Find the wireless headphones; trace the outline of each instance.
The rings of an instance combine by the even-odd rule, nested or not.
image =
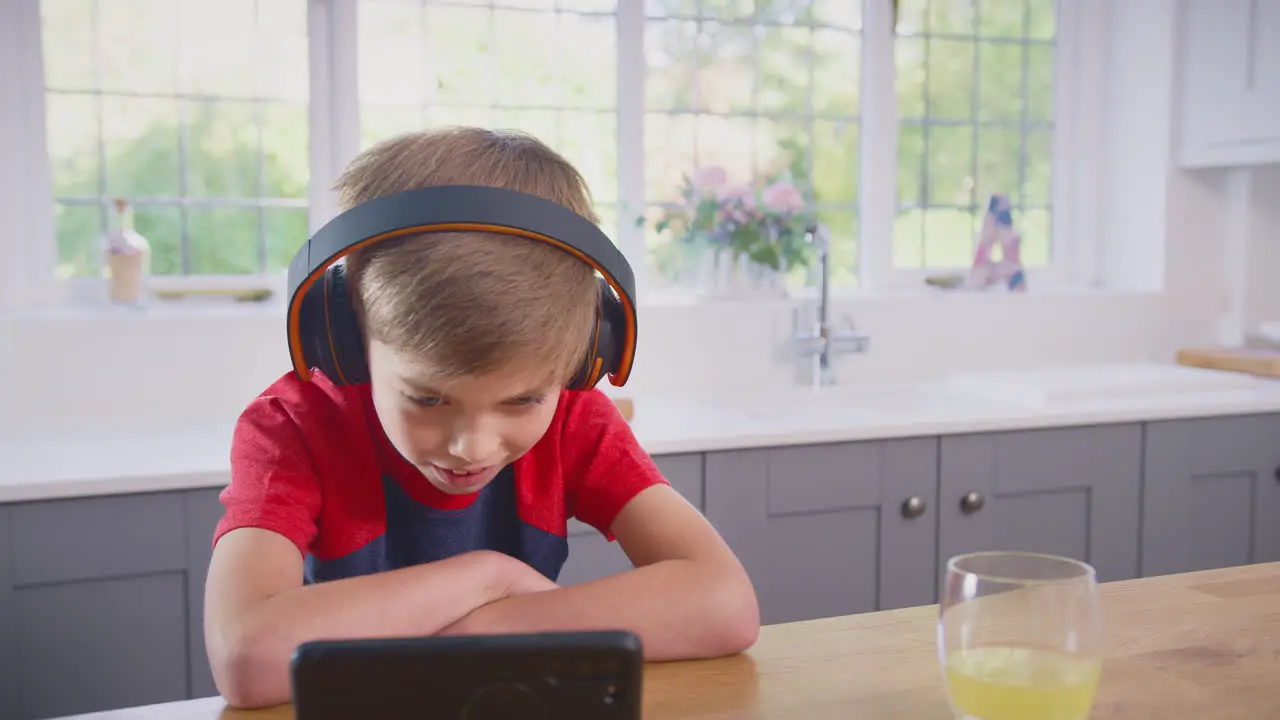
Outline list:
[[[587,348],[583,349],[584,361],[570,382],[569,389],[590,390],[606,373],[614,386],[623,386],[631,373],[637,336],[634,273],[621,252],[594,223],[566,207],[530,194],[484,186],[454,185],[416,189],[377,198],[352,207],[325,224],[298,250],[288,268],[289,302],[287,316],[288,344],[294,371],[304,382],[311,379],[311,368],[317,368],[338,385],[360,384],[370,380],[365,345],[345,273],[345,263],[337,262],[349,253],[389,238],[437,232],[475,231],[509,235],[546,243],[587,263],[602,276],[594,327]]]

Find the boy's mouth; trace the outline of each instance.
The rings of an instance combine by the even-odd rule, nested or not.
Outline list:
[[[429,467],[443,484],[460,489],[464,489],[476,486],[488,481],[489,477],[495,468],[492,466],[454,470],[446,468],[430,463]]]

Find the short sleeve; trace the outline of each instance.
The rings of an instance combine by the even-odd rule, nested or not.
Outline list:
[[[649,487],[660,484],[669,484],[647,452],[642,449],[627,422],[610,399],[597,389],[581,393],[567,410],[562,431],[562,451],[567,472],[566,483],[570,491],[574,517],[598,530],[610,541],[615,540],[610,528],[618,514],[632,498]]]
[[[227,511],[215,529],[214,544],[227,532],[242,527],[262,528],[286,536],[305,556],[316,536],[321,502],[319,482],[300,430],[278,398],[258,397],[241,414],[234,432],[231,449],[231,481],[219,496]]]

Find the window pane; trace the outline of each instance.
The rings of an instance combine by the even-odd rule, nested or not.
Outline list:
[[[895,40],[895,70],[898,113],[900,117],[921,117],[924,113],[924,100],[927,77],[925,58],[925,45],[923,40],[916,38],[900,37]]]
[[[832,209],[819,212],[819,220],[828,231],[831,244],[830,282],[834,285],[845,286],[857,286],[858,249],[858,218],[855,210]]]
[[[1026,140],[1026,170],[1024,194],[1024,204],[1032,206],[1045,206],[1051,204],[1052,133],[1033,131],[1028,133]]]
[[[694,92],[696,73],[690,71],[690,50],[697,41],[697,25],[694,21],[651,21],[647,23],[645,35],[646,55],[646,105],[650,110],[691,109],[694,105]]]
[[[58,262],[57,273],[58,277],[89,276],[98,275],[102,266],[101,250],[102,242],[101,208],[97,205],[73,205],[57,204],[54,209],[55,229],[58,248]]]
[[[928,113],[931,118],[968,119],[973,115],[974,43],[967,41],[932,39],[928,45]]]
[[[309,99],[309,55],[307,25],[307,0],[273,0],[266,2],[256,2],[257,28],[255,39],[255,85],[257,97],[305,101]]]
[[[998,128],[983,128],[979,130],[978,149],[978,171],[976,200],[984,207],[988,199],[994,194],[1006,194],[1014,204],[1022,202],[1021,191],[1019,183],[1019,160],[1021,136],[1017,130],[1009,130]]]
[[[212,5],[200,0],[41,0],[46,33],[58,36],[47,44],[46,108],[50,158],[57,197],[77,199],[57,209],[60,272],[84,273],[101,262],[86,260],[78,230],[117,197],[130,200],[136,228],[153,245],[152,270],[160,275],[188,272],[259,272],[262,266],[261,207],[287,197],[305,201],[309,177],[307,0],[230,0]],[[53,83],[77,84],[84,94],[67,94],[48,90]],[[289,211],[305,218],[305,206]]]
[[[494,91],[495,71],[493,56],[493,13],[490,9],[481,8],[428,5],[424,8],[425,38],[420,41],[426,49],[427,72],[424,83],[425,101],[429,103],[458,104],[488,104],[495,101]],[[377,36],[361,37],[359,54],[362,59],[380,40]]]
[[[197,197],[254,197],[260,195],[259,180],[260,157],[256,113],[253,103],[240,101],[196,102],[187,104],[188,120],[188,176],[186,194]]]
[[[558,34],[550,51],[558,76],[563,104],[568,107],[597,108],[613,108],[617,99],[617,83],[616,20],[612,17],[588,17],[562,13],[558,16]],[[574,62],[565,62],[565,48],[573,48]]]
[[[564,103],[558,80],[562,70],[568,66],[563,51],[566,46],[559,45],[555,13],[532,13],[520,11],[494,10],[493,15],[493,52],[495,88],[495,104],[521,106],[558,106]],[[468,59],[474,62],[482,59],[474,56]]]
[[[1025,265],[1031,267],[1042,267],[1048,264],[1052,258],[1051,245],[1051,212],[1043,210],[1025,210],[1019,213],[1015,209],[1014,218],[1014,226],[1022,235],[1022,258]]]
[[[813,72],[813,111],[820,115],[856,116],[859,112],[860,46],[860,36],[854,33],[820,29],[813,32],[814,67]]]
[[[1020,44],[983,42],[978,44],[979,62],[979,117],[984,120],[1018,121],[1022,111],[1022,84],[1023,80],[1022,49]]]
[[[361,148],[367,148],[376,142],[405,132],[423,129],[430,124],[424,111],[420,106],[383,106],[366,104],[361,106]]]
[[[55,197],[97,197],[99,193],[98,117],[98,101],[90,95],[65,95],[58,93],[49,93],[46,103],[47,137]]]
[[[358,82],[361,107],[409,105],[417,108],[424,101],[426,89],[425,73],[428,66],[428,52],[434,57],[439,51],[433,42],[424,42],[425,12],[418,3],[365,1],[357,4]],[[448,8],[432,8],[432,19],[447,19]],[[463,10],[471,20],[477,17],[487,20],[487,11]],[[468,35],[475,30],[470,27],[458,27],[456,35]],[[436,14],[442,11],[447,14],[442,18]],[[458,78],[449,77],[450,84]]]
[[[1028,118],[1031,122],[1050,123],[1053,119],[1054,65],[1054,48],[1050,45],[1035,44],[1027,47],[1028,59]]]
[[[696,162],[696,116],[689,114],[670,115],[657,113],[647,113],[645,120],[645,166],[646,198],[652,203],[678,202],[682,178],[694,169]]]
[[[97,45],[95,29],[95,0],[43,0],[41,4],[43,60],[46,86],[66,90],[90,90],[96,86],[96,68],[94,59]]]
[[[899,125],[898,136],[897,195],[899,205],[920,206],[924,201],[924,132],[921,125],[903,123]]]
[[[767,26],[759,33],[757,66],[759,74],[757,106],[761,112],[780,112],[800,114],[807,114],[810,103],[810,65],[813,52],[810,29],[802,27]]]
[[[702,115],[697,118],[697,164],[702,165],[717,165],[726,169],[731,184],[750,182],[754,169],[753,154],[755,129],[755,120],[751,117]]]
[[[693,17],[697,15],[698,9],[698,0],[645,0],[645,7],[646,15],[650,17],[668,17],[672,16]]]
[[[194,274],[250,274],[261,271],[259,254],[260,248],[260,209],[205,207],[192,207],[188,211],[190,271]]]
[[[1024,34],[1024,23],[1027,5],[1024,0],[986,0],[979,3],[977,10],[979,36],[991,38],[1021,38]]]
[[[811,154],[810,121],[798,119],[778,119],[760,118],[756,123],[754,177],[762,181],[789,171],[804,178],[810,176],[807,167]],[[745,182],[752,177],[751,171],[747,171],[738,179]],[[739,127],[743,126],[739,120]]]
[[[266,236],[267,272],[279,272],[286,269],[301,245],[309,238],[307,208],[290,208],[273,207],[264,209],[264,221]]]
[[[178,4],[169,0],[100,0],[96,3],[98,10],[102,83],[101,89],[110,92],[170,94],[176,90],[178,60]]]
[[[944,208],[931,208],[926,211],[924,219],[924,266],[933,268],[962,267],[970,264],[974,238],[977,227],[976,213],[963,210]]]
[[[746,25],[731,25],[703,21],[696,47],[685,48],[680,56],[686,67],[686,72],[696,67],[696,107],[701,110],[719,113],[751,112],[755,70],[755,40],[751,27]]]
[[[147,240],[151,248],[152,255],[151,262],[153,275],[175,275],[182,274],[182,209],[174,205],[137,204],[134,208],[134,229]]]
[[[1053,13],[1053,0],[1031,4],[1026,0],[902,0],[898,16],[895,59],[901,119],[920,118],[920,128],[912,122],[900,123],[898,139],[898,199],[901,209],[894,229],[894,266],[901,267],[967,268],[980,214],[992,194],[1006,193],[1019,211],[1033,206],[1051,214],[1053,61],[1052,34],[1032,38],[1028,30],[1036,13]],[[1047,232],[1038,237],[1040,258],[1049,257]]]
[[[220,0],[216,4],[201,0],[181,0],[179,13],[182,38],[179,63],[182,91],[196,94],[248,98],[254,95],[256,18],[253,0]],[[133,45],[140,44],[135,37]]]
[[[972,195],[974,180],[972,171],[974,159],[972,138],[973,132],[970,127],[955,127],[936,126],[928,128],[927,141],[929,185],[929,203],[933,205],[956,206],[967,206],[973,203]]]
[[[103,99],[103,119],[106,166],[107,194],[130,196],[176,196],[180,193],[179,124],[178,104],[176,100],[108,96]]]
[[[811,14],[816,24],[836,27],[851,30],[861,30],[861,2],[845,0],[811,0]]]
[[[264,186],[261,194],[266,197],[291,198],[306,198],[309,184],[309,128],[307,107],[303,105],[269,103],[262,108],[262,137]]]
[[[1050,40],[1056,37],[1056,0],[1027,0],[1029,23],[1029,31],[1028,36],[1033,39],[1044,40]]]
[[[814,123],[812,176],[816,202],[824,204],[839,203],[856,206],[859,195],[860,166],[859,161],[859,129],[856,123],[850,122],[821,120]]]
[[[556,140],[559,149],[582,174],[596,203],[616,203],[617,197],[618,161],[617,115],[613,112],[594,112],[560,111],[559,116],[562,137]],[[617,233],[611,230],[611,236]]]

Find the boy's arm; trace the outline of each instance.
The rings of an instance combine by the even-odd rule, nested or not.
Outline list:
[[[538,572],[503,554],[481,551],[391,572],[302,586],[303,559],[294,543],[282,534],[246,526],[229,532],[215,545],[206,588],[205,631],[207,649],[215,682],[224,699],[234,707],[257,707],[282,703],[290,700],[289,661],[294,648],[307,640],[432,634],[480,606],[516,593],[533,592],[557,587]]]
[[[759,628],[759,613],[754,589],[743,567],[709,522],[668,484],[657,484],[644,489],[624,506],[609,529],[637,569],[578,585],[540,593],[505,598],[483,606],[443,630],[441,634],[470,634],[626,628],[640,636],[647,660],[667,660],[722,656],[742,651],[754,644]]]

